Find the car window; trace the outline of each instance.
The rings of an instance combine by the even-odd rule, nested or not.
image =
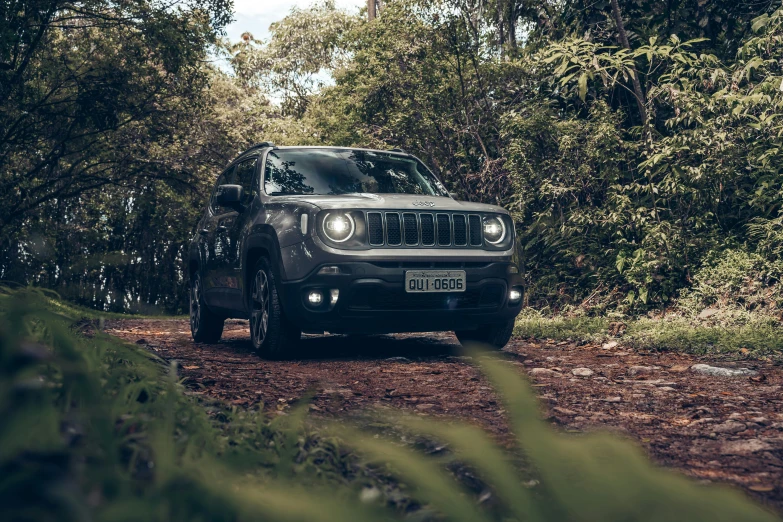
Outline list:
[[[237,184],[243,186],[243,198],[242,205],[248,205],[251,203],[256,192],[253,182],[257,158],[253,158],[238,164],[234,172],[233,181],[226,182],[232,184]]]
[[[355,193],[386,193],[446,196],[446,190],[425,166],[413,157],[377,151],[334,149],[303,148],[270,151],[267,156],[265,174],[266,192],[271,195],[303,194],[328,195]]]

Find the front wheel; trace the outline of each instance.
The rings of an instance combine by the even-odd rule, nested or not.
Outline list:
[[[251,312],[250,323],[251,339],[254,349],[261,355],[267,358],[279,359],[283,357],[293,349],[301,337],[301,331],[293,326],[285,316],[279,296],[277,282],[267,260],[262,258],[256,266],[251,286]]]
[[[190,298],[190,324],[192,336],[195,342],[204,343],[215,343],[219,341],[222,335],[224,324],[224,318],[217,315],[208,309],[204,302],[202,281],[200,275],[196,274],[191,281]]]
[[[506,323],[487,325],[475,330],[467,330],[455,331],[455,334],[460,343],[465,346],[478,343],[488,345],[497,349],[502,349],[509,341],[513,333],[514,323],[514,319],[510,319]]]

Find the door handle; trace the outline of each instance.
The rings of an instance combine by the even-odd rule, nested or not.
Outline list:
[[[204,229],[199,230],[199,234],[203,236],[205,236],[209,233],[208,229],[204,228]]]

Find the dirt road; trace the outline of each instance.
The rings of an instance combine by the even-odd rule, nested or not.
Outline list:
[[[725,367],[737,366],[675,353],[640,353],[590,344],[563,342],[538,342],[516,339],[502,353],[530,377],[552,422],[567,430],[613,429],[637,439],[654,460],[700,480],[730,482],[740,486],[757,499],[783,513],[783,367],[753,361],[741,364],[759,373],[750,377],[716,377],[696,374],[689,368],[700,362]],[[283,411],[308,392],[316,392],[311,407],[314,414],[333,415],[382,404],[439,416],[456,416],[471,419],[499,435],[508,430],[491,387],[460,353],[454,336],[443,334],[421,334],[367,337],[313,336],[305,338],[299,358],[289,361],[264,361],[251,351],[247,321],[228,321],[222,342],[212,345],[192,343],[187,320],[128,320],[110,322],[107,329],[111,334],[148,347],[163,358],[177,360],[189,389],[245,407],[260,403],[269,411]]]

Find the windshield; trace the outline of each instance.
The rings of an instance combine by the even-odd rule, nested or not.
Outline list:
[[[415,158],[389,153],[359,150],[306,148],[273,150],[267,156],[265,174],[265,191],[271,195],[335,195],[355,193],[383,193],[447,196],[447,191],[425,166]]]

